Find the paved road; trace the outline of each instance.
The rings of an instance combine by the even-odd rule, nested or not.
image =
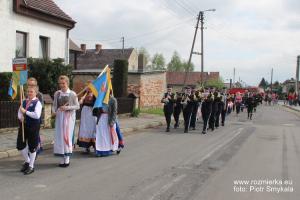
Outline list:
[[[77,152],[71,161],[71,166],[66,169],[61,169],[56,166],[58,160],[52,156],[51,151],[38,158],[36,165],[36,172],[29,176],[25,176],[18,172],[21,162],[21,158],[5,159],[0,161],[0,200],[9,200],[20,199],[25,200],[46,199],[65,199],[80,200],[84,199],[119,200],[146,200],[189,199],[193,200],[204,199],[224,200],[241,199],[299,199],[300,193],[300,148],[299,117],[293,113],[287,112],[284,108],[278,107],[261,107],[256,114],[253,121],[248,121],[244,113],[240,117],[231,116],[226,127],[202,136],[198,130],[184,135],[182,129],[166,133],[163,127],[146,130],[141,133],[126,137],[126,148],[120,155],[106,158],[96,158],[91,155],[83,155]],[[292,192],[276,192],[280,186]],[[289,181],[280,184],[284,179]],[[249,182],[233,182],[237,180]],[[247,190],[241,193],[237,190]]]

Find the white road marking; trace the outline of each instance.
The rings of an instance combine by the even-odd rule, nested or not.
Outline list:
[[[149,200],[153,200],[157,197],[165,192],[170,188],[176,183],[180,181],[181,180],[186,177],[186,174],[183,174],[179,176],[174,179],[167,184],[162,187],[159,191],[152,196]]]
[[[244,128],[239,128],[233,136],[223,142],[217,146],[212,150],[205,155],[205,156],[201,158],[198,164],[200,164],[206,159],[210,157],[211,155],[224,146],[229,143],[237,136],[241,133]]]

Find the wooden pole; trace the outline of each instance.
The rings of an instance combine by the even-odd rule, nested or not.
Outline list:
[[[20,85],[20,103],[22,107],[23,105],[22,106],[23,103],[23,97],[24,93],[23,89],[23,85]],[[22,138],[23,142],[25,142],[24,129],[24,122],[25,118],[23,115],[22,128]]]

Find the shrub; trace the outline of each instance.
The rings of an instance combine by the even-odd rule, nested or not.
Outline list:
[[[7,72],[2,72],[4,73],[0,73],[0,100],[3,101],[11,100],[10,96],[8,94],[8,90],[10,86],[10,82],[12,74],[13,73]]]
[[[140,109],[136,108],[132,111],[131,116],[134,117],[138,117],[140,113]]]
[[[53,97],[54,93],[58,88],[57,80],[60,75],[65,75],[69,77],[70,79],[70,87],[72,87],[72,73],[73,67],[70,65],[66,65],[63,63],[63,59],[58,58],[58,59],[49,60],[45,59],[36,59],[30,58],[28,59],[29,77],[33,77],[37,79],[40,91],[45,94],[49,94]]]
[[[127,95],[127,91],[128,73],[128,61],[126,60],[116,60],[114,61],[113,72],[113,78],[112,83],[115,97],[126,97]]]

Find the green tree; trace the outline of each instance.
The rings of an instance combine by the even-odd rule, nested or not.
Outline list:
[[[209,80],[204,84],[206,88],[207,87],[211,87],[219,89],[222,89],[224,86],[224,82],[222,78],[218,78],[220,79],[213,79]]]
[[[264,88],[262,89],[266,89],[268,85],[267,81],[263,78],[262,79],[260,83],[259,82],[259,87]]]
[[[58,89],[58,85],[57,81],[60,75],[65,75],[69,77],[70,79],[70,87],[72,87],[72,77],[73,79],[72,73],[73,67],[69,65],[65,65],[63,62],[63,59],[58,58],[58,59],[49,60],[45,59],[37,59],[30,58],[28,59],[29,73],[29,77],[34,77],[37,79],[40,91],[45,94],[49,94],[53,96],[55,91]]]
[[[182,63],[184,71],[186,71],[193,72],[195,67],[195,65],[191,62],[190,66],[188,65],[188,61],[185,61]]]
[[[145,61],[146,67],[149,63],[150,59],[150,55],[147,50],[146,48],[142,47],[138,50],[139,55],[140,54],[143,54],[145,59]]]
[[[173,55],[170,62],[168,63],[167,70],[170,71],[184,71],[184,68],[180,57],[177,51],[174,51]]]
[[[152,60],[152,69],[155,70],[165,70],[165,59],[163,55],[163,54],[156,53],[153,57]]]

